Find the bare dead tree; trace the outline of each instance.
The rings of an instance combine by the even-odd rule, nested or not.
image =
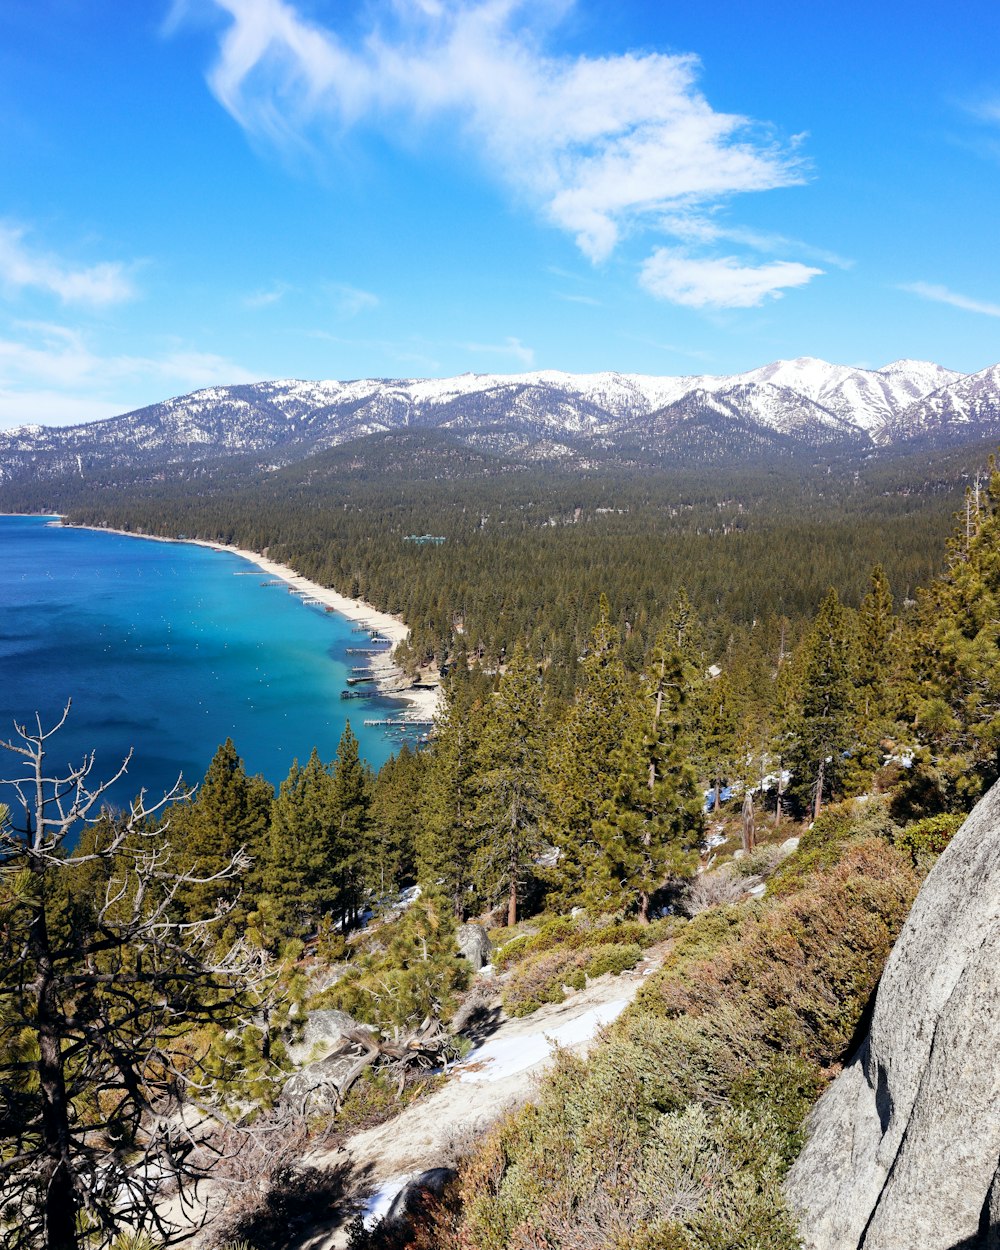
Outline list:
[[[113,813],[107,804],[108,789],[126,774],[132,753],[110,780],[93,782],[94,755],[65,770],[49,770],[46,759],[50,741],[66,721],[70,704],[53,727],[15,725],[15,735],[0,745],[15,757],[20,772],[0,785],[7,801],[0,830],[0,1241],[11,1250],[79,1250],[107,1246],[120,1230],[150,1230],[166,1246],[191,1231],[191,1184],[205,1172],[204,1142],[218,1138],[219,1104],[202,1062],[213,1030],[240,1028],[260,1007],[270,981],[265,957],[241,940],[223,949],[217,936],[222,912],[199,919],[184,918],[175,901],[179,888],[202,878],[175,870],[163,808],[185,795],[178,784],[158,802],[148,803],[143,791],[125,812]],[[211,879],[229,879],[247,867],[242,852]],[[168,1218],[164,1199],[175,1195]]]

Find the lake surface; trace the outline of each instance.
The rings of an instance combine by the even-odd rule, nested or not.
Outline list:
[[[155,798],[172,786],[181,772],[189,783],[200,781],[218,745],[231,736],[249,772],[262,774],[277,787],[296,757],[303,762],[315,745],[324,760],[332,759],[348,716],[364,757],[376,768],[400,745],[362,720],[401,711],[399,700],[340,700],[350,665],[364,662],[345,655],[345,648],[369,645],[345,618],[303,603],[284,586],[264,586],[269,576],[240,557],[192,545],[163,543],[55,525],[47,517],[0,517],[0,738],[10,737],[13,721],[33,723],[36,711],[46,726],[57,720],[68,697],[73,699],[69,722],[50,744],[53,761],[78,760],[93,749],[98,755],[93,777],[106,777],[134,747],[128,778],[118,785],[112,799],[122,805],[143,786]],[[0,750],[0,778],[14,777],[15,758]]]

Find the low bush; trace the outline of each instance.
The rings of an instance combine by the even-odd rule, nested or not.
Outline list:
[[[628,943],[623,945],[611,945],[600,947],[589,959],[584,970],[587,978],[594,979],[608,973],[618,975],[635,967],[642,957],[642,949],[638,943]]]
[[[407,1106],[432,1093],[443,1085],[446,1079],[443,1074],[411,1075],[400,1088],[399,1080],[380,1072],[364,1073],[351,1089],[337,1116],[336,1127],[339,1132],[355,1132],[377,1126],[396,1116]]]
[[[897,833],[894,839],[895,844],[909,854],[915,866],[931,860],[943,852],[966,818],[963,814],[941,813],[909,824]]]
[[[596,925],[582,917],[561,916],[544,922],[535,933],[519,935],[493,952],[493,966],[502,972],[533,955],[558,948],[579,950],[586,947],[637,944],[643,949],[669,938],[675,931],[678,923],[668,916],[645,924],[635,920],[610,922]]]
[[[562,1002],[565,996],[564,987],[582,990],[588,978],[593,979],[606,973],[619,974],[636,966],[642,956],[642,947],[635,942],[582,945],[568,941],[557,949],[544,950],[525,959],[514,969],[503,992],[502,1001],[506,1014],[519,1017],[529,1015],[544,1004]]]

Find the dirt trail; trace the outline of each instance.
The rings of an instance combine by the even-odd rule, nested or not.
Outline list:
[[[601,1028],[615,1019],[634,998],[645,977],[660,965],[666,945],[650,949],[635,971],[618,976],[608,974],[571,993],[563,1003],[550,1005],[523,1019],[501,1019],[494,1032],[461,1063],[453,1068],[446,1086],[386,1123],[353,1136],[341,1150],[310,1157],[303,1162],[322,1167],[350,1164],[353,1174],[363,1176],[372,1193],[368,1203],[368,1220],[385,1213],[406,1181],[423,1171],[453,1163],[455,1144],[477,1137],[506,1110],[530,1100],[538,1077],[550,1063],[556,1046],[582,1054],[592,1044]],[[337,1250],[347,1245],[346,1229],[317,1228],[297,1244],[299,1250]]]

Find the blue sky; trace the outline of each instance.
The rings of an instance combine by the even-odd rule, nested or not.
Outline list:
[[[993,2],[841,4],[559,0],[7,0],[0,7],[0,425],[93,419],[207,385],[277,377],[427,376],[556,368],[673,374],[728,373],[803,354],[872,368],[908,356],[971,372],[1000,361],[1000,67],[1000,7]]]

